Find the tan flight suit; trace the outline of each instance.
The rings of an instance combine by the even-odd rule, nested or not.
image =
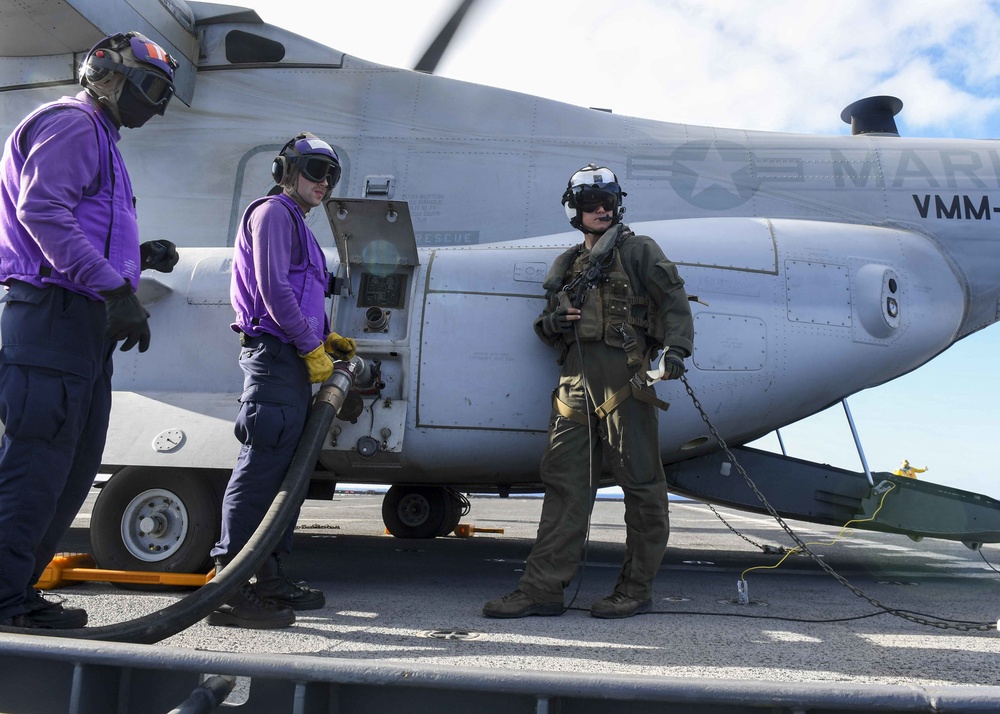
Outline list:
[[[658,447],[658,407],[631,396],[601,420],[593,411],[630,380],[640,367],[633,348],[631,365],[618,326],[624,322],[626,332],[638,341],[638,354],[644,354],[654,342],[691,354],[693,347],[693,323],[683,281],[653,239],[635,235],[625,226],[615,225],[594,246],[593,257],[583,244],[571,249],[554,262],[545,282],[548,304],[534,324],[540,339],[561,350],[562,373],[554,396],[575,411],[590,415],[592,434],[586,425],[562,415],[554,408],[550,419],[548,444],[539,473],[546,490],[536,539],[518,587],[537,601],[562,602],[563,591],[575,575],[583,549],[601,467],[609,468],[625,494],[626,556],[615,590],[637,600],[651,599],[653,581],[661,563],[669,535],[666,484]],[[545,336],[540,321],[559,306],[560,289],[612,245],[620,229],[625,236],[618,246],[619,258],[608,271],[612,278],[588,292],[575,330]],[[625,279],[613,267],[624,268]],[[626,297],[629,287],[637,300]]]

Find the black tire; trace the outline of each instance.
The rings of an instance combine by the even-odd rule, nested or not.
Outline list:
[[[446,513],[439,530],[435,535],[439,537],[446,536],[453,532],[458,525],[464,513],[464,503],[462,497],[456,492],[450,488],[445,489],[448,503],[446,509]]]
[[[221,501],[218,485],[209,476],[182,469],[159,469],[131,465],[118,471],[101,490],[93,508],[90,531],[92,552],[98,567],[103,569],[189,573],[207,573],[211,566],[210,551],[218,538],[221,521]],[[124,589],[151,589],[148,585],[117,584]]]
[[[451,498],[445,487],[424,487],[404,485],[394,485],[389,488],[383,500],[382,509],[383,522],[391,535],[400,538],[425,539],[436,537],[447,523],[445,519],[449,517]]]

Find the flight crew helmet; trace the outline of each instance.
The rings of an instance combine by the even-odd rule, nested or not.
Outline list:
[[[275,183],[283,188],[295,191],[297,179],[300,174],[317,183],[326,178],[328,183],[327,190],[324,199],[328,197],[340,179],[342,171],[337,153],[328,143],[308,132],[302,132],[287,142],[272,163],[272,177]]]
[[[562,197],[562,203],[570,222],[573,227],[586,232],[582,225],[582,212],[596,209],[600,204],[612,215],[611,225],[619,223],[625,211],[621,201],[627,194],[622,191],[615,174],[608,167],[599,167],[594,164],[590,164],[573,173],[568,182],[568,186]]]
[[[163,115],[175,91],[174,78],[178,62],[159,45],[137,32],[109,35],[100,41],[88,52],[80,69],[80,83],[92,97],[108,109],[115,121],[121,126],[132,128],[140,127],[155,114]]]

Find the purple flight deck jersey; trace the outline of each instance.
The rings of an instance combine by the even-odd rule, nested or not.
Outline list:
[[[120,287],[126,278],[136,288],[140,271],[138,230],[131,182],[117,144],[121,134],[93,98],[81,91],[76,97],[65,97],[38,109],[22,121],[7,140],[0,164],[0,282],[16,279],[41,288],[53,284],[100,301],[99,292]]]
[[[236,317],[231,329],[253,336],[270,334],[295,347],[299,353],[307,354],[324,342],[329,330],[325,306],[325,294],[328,278],[325,257],[317,240],[305,223],[303,212],[295,202],[284,193],[259,199],[250,204],[244,213],[235,247],[230,294]]]

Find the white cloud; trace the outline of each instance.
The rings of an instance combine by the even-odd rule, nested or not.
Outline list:
[[[979,0],[857,0],[850,2],[746,0],[576,0],[573,4],[517,0],[478,0],[438,69],[442,75],[539,95],[584,106],[608,107],[619,113],[669,121],[764,130],[833,133],[848,131],[838,117],[843,107],[861,97],[894,92],[906,103],[900,124],[914,130],[976,136],[997,132],[997,106],[992,98],[1000,87],[1000,58],[993,48],[1000,29],[998,3]],[[377,4],[355,2],[331,4],[325,12],[306,0],[243,0],[269,21],[364,58],[397,66],[412,67],[458,1],[454,0],[385,0]]]

